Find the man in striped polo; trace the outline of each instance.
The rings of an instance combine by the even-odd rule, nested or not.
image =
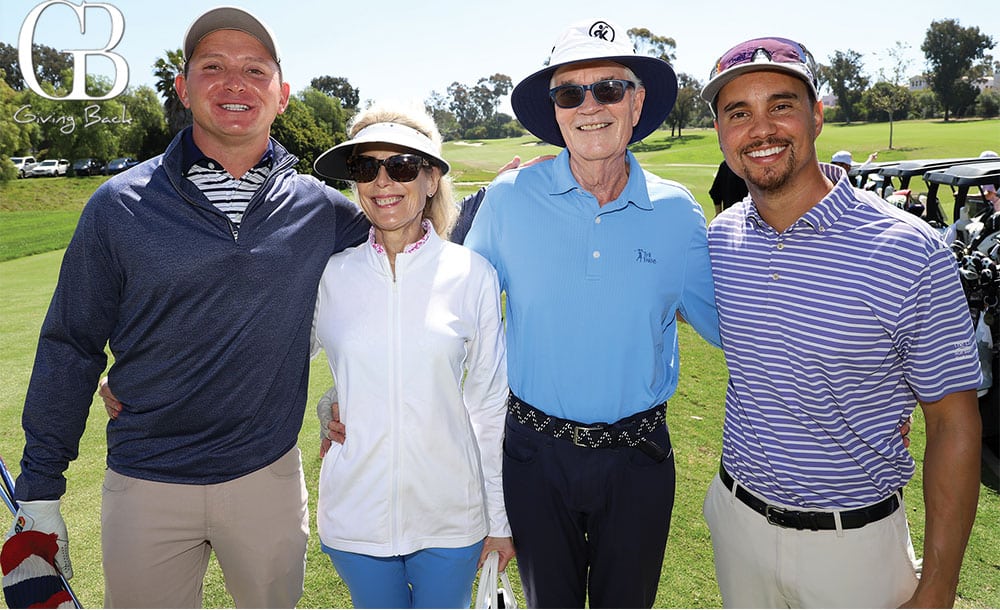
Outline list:
[[[721,57],[701,95],[712,107],[721,149],[729,166],[748,182],[750,197],[719,215],[708,230],[722,341],[729,369],[721,469],[710,488],[703,509],[711,530],[719,585],[726,607],[950,607],[954,601],[961,562],[977,508],[981,429],[976,396],[980,375],[972,324],[952,253],[926,223],[851,185],[843,169],[818,162],[815,143],[824,123],[814,61],[801,44],[768,37],[740,43]],[[916,470],[898,429],[919,403],[923,407],[927,436],[924,472],[925,536],[922,572],[910,542],[902,490]]]

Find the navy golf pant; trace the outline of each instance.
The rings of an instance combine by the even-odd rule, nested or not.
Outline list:
[[[654,604],[669,528],[675,488],[674,461],[666,425],[647,436],[671,455],[659,463],[637,448],[585,448],[538,432],[507,415],[503,466],[505,503],[517,553],[517,561],[528,608],[583,608],[588,594],[590,608],[649,608]]]

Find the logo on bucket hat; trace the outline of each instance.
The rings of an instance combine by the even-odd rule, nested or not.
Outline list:
[[[603,21],[596,21],[591,27],[589,33],[591,37],[599,38],[602,40],[609,42],[614,42],[615,36],[615,30],[611,25]]]

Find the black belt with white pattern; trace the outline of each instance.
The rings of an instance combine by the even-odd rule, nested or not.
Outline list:
[[[645,436],[665,423],[666,402],[644,411],[612,423],[596,423],[586,424],[549,415],[525,402],[510,392],[507,405],[508,411],[520,424],[529,426],[537,431],[555,438],[567,440],[578,446],[590,448],[621,447],[636,447],[643,448]]]

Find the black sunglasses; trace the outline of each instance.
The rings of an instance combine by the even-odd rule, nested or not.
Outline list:
[[[605,105],[619,103],[623,98],[628,88],[637,86],[634,82],[621,79],[608,79],[598,81],[588,85],[563,85],[550,89],[549,94],[554,103],[561,108],[575,108],[583,104],[587,89],[591,91],[597,102]]]
[[[384,159],[378,159],[374,157],[362,155],[351,156],[347,161],[348,178],[354,182],[365,183],[375,180],[379,172],[379,168],[384,166],[389,177],[395,182],[410,182],[416,179],[421,169],[425,167],[430,167],[430,163],[421,156],[414,154],[397,154]]]

